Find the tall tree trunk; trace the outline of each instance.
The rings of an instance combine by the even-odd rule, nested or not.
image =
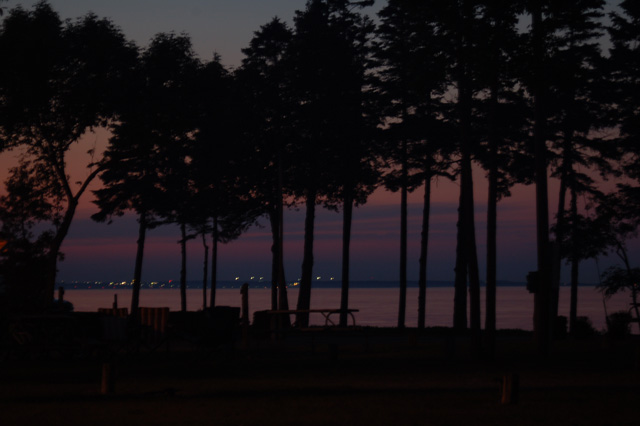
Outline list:
[[[573,130],[569,122],[564,131],[563,152],[560,179],[560,185],[556,218],[555,247],[553,251],[551,270],[552,277],[551,292],[551,315],[553,319],[558,316],[559,290],[561,277],[562,259],[562,255],[565,251],[562,247],[566,230],[565,210],[566,198],[566,194],[569,180],[574,178],[570,176],[573,169],[573,162],[572,158],[573,148]]]
[[[496,304],[497,282],[497,205],[498,199],[497,190],[498,178],[497,162],[494,144],[490,149],[489,185],[488,194],[487,223],[487,259],[486,282],[486,297],[485,330],[492,349],[495,337],[496,325]]]
[[[425,171],[423,210],[420,253],[419,264],[419,284],[418,307],[418,329],[424,329],[426,324],[426,301],[427,279],[427,266],[429,234],[430,205],[431,193],[431,159],[429,156],[425,161]]]
[[[341,300],[340,305],[341,310],[339,323],[341,327],[346,327],[348,315],[346,311],[348,308],[349,286],[350,239],[351,235],[352,216],[353,210],[353,202],[350,187],[345,187],[344,205],[343,214],[343,229],[342,262]]]
[[[206,310],[207,306],[207,291],[208,269],[208,255],[209,247],[206,242],[206,232],[203,228],[202,235],[202,241],[204,250],[203,269],[203,280],[202,284],[203,290],[203,310]]]
[[[218,220],[217,216],[213,216],[212,241],[211,268],[211,279],[210,302],[210,308],[214,308],[216,305],[217,274],[217,267],[218,247],[219,239]]]
[[[556,217],[555,242],[557,249],[554,253],[553,260],[553,279],[558,282],[558,288],[561,279],[562,259],[562,255],[565,251],[563,247],[566,223],[565,216],[565,210],[568,174],[568,160],[566,152],[564,156],[560,179],[560,183],[557,212]],[[557,316],[559,294],[552,306],[552,310]]]
[[[141,286],[141,278],[145,243],[146,237],[146,232],[148,225],[146,213],[141,213],[138,219],[139,224],[139,228],[137,244],[137,248],[134,271],[131,305],[131,317],[137,320],[139,307],[139,298]]]
[[[473,190],[473,183],[471,169],[471,162],[469,157],[467,168],[469,169],[467,175],[468,182],[464,185],[468,186],[465,194],[469,199],[466,204],[466,219],[468,222],[468,228],[469,232],[466,236],[466,243],[468,246],[468,262],[470,305],[470,327],[477,339],[475,343],[479,345],[479,335],[481,327],[481,312],[479,266],[478,262],[475,229],[475,220]]]
[[[546,160],[547,152],[545,132],[544,87],[544,37],[542,23],[541,0],[533,0],[532,6],[533,57],[534,79],[533,87],[534,109],[534,145],[535,167],[536,202],[537,254],[537,262],[538,270],[536,287],[534,297],[534,334],[539,354],[543,357],[548,357],[551,340],[552,321],[551,302],[551,278],[549,236],[548,205],[547,164]]]
[[[180,289],[181,311],[186,312],[187,311],[186,296],[186,289],[187,285],[186,280],[186,261],[187,263],[186,247],[187,243],[186,226],[184,223],[180,223],[181,235],[181,239],[180,243],[181,249],[181,260],[180,283]]]
[[[50,247],[47,264],[47,272],[45,273],[46,281],[45,290],[39,302],[45,307],[51,304],[55,297],[55,292],[57,272],[57,264],[61,249],[62,244],[68,233],[78,204],[77,198],[71,197],[61,223],[57,229]]]
[[[465,217],[466,199],[463,187],[465,186],[461,183],[458,212],[456,253],[455,270],[454,294],[453,326],[456,331],[462,331],[467,329],[467,283],[468,261],[468,248],[465,236],[468,232],[468,222]]]
[[[402,159],[401,196],[401,219],[400,242],[400,278],[399,287],[400,291],[399,298],[398,321],[398,328],[405,328],[406,303],[407,281],[407,209],[408,187],[407,143],[403,139],[401,150]]]
[[[272,276],[271,281],[271,309],[275,310],[279,309],[284,310],[289,310],[286,282],[284,273],[283,254],[283,234],[282,229],[283,223],[281,219],[281,211],[270,211],[269,216],[272,234],[272,268],[271,272]],[[289,317],[284,318],[289,326]]]
[[[471,156],[472,144],[471,135],[472,91],[470,79],[470,65],[469,61],[471,37],[469,21],[473,18],[473,8],[470,2],[464,1],[458,6],[457,27],[457,41],[456,54],[458,62],[456,68],[456,78],[458,86],[458,97],[457,106],[459,133],[460,161],[460,192],[458,216],[458,230],[456,256],[454,308],[454,328],[459,331],[467,328],[466,298],[466,284],[468,275],[469,281],[471,325],[475,328],[479,326],[479,280],[476,249],[475,244],[475,229],[473,213],[473,183],[471,163]]]
[[[499,77],[497,72],[492,83],[490,102],[489,135],[489,165],[487,215],[487,239],[486,243],[487,253],[485,299],[485,329],[487,352],[492,359],[495,352],[497,273],[497,214],[498,192],[498,135],[497,130],[499,125],[498,120],[499,93]],[[497,65],[498,60],[495,59]]]
[[[271,249],[272,253],[271,278],[271,310],[278,310],[278,292],[279,278],[281,266],[279,256],[279,235],[280,237],[278,214],[270,209],[269,214],[269,218],[271,227],[272,239],[272,245]]]
[[[307,190],[304,243],[302,269],[301,279],[297,307],[298,310],[306,310],[310,309],[310,302],[312,279],[314,261],[313,256],[315,212],[317,193],[316,188]],[[297,315],[297,323],[299,327],[307,327],[309,323],[309,315],[305,313]]]
[[[276,275],[278,292],[278,305],[280,309],[285,310],[289,309],[286,279],[285,280],[284,257],[284,199],[283,188],[284,186],[282,145],[279,141],[278,146],[278,176],[277,199],[277,204],[276,208],[277,214],[277,264],[278,266]],[[289,324],[289,315],[285,319],[287,327]]]
[[[570,311],[569,320],[569,328],[571,333],[574,333],[577,320],[577,302],[578,294],[579,260],[574,250],[572,250],[571,263]],[[571,205],[572,227],[571,231],[572,235],[573,246],[575,247],[575,242],[578,238],[577,233],[577,218],[578,214],[577,203],[577,195],[575,185],[572,185],[571,190]]]
[[[80,198],[86,190],[88,186],[93,180],[103,169],[100,167],[94,169],[84,180],[75,195],[70,187],[67,175],[64,168],[64,157],[61,162],[54,154],[53,159],[49,158],[53,165],[53,172],[57,177],[58,182],[64,192],[67,202],[67,207],[65,211],[61,222],[57,229],[50,247],[49,257],[46,263],[46,271],[44,271],[44,278],[43,289],[38,302],[44,308],[53,302],[55,296],[55,292],[57,273],[57,263],[63,242],[68,233],[76,211]]]

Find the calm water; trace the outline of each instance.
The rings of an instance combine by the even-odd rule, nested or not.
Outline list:
[[[357,325],[393,327],[397,325],[398,290],[391,288],[361,289],[350,290],[350,307],[360,311],[356,314]],[[497,296],[497,327],[501,329],[508,328],[518,328],[532,331],[533,297],[524,287],[500,287]],[[129,307],[131,298],[131,290],[66,290],[65,299],[73,303],[76,311],[95,311],[100,307],[111,307],[115,295],[117,294],[119,307]],[[427,293],[427,326],[452,326],[453,287],[438,287],[429,289]],[[605,329],[605,316],[601,295],[590,287],[581,287],[579,293],[578,315],[589,317],[596,329]],[[172,310],[180,310],[179,289],[142,289],[140,296],[140,306],[153,307],[168,307]],[[340,289],[313,289],[311,302],[312,308],[338,308],[340,300]],[[270,291],[266,289],[250,289],[249,300],[250,311],[270,309]],[[418,289],[409,287],[407,295],[407,306],[406,325],[412,327],[417,325],[417,305]],[[239,289],[218,289],[216,305],[240,306],[241,298]],[[202,308],[202,289],[188,289],[187,294],[187,309],[194,311]],[[606,302],[609,313],[628,308],[630,300],[628,294],[621,294]],[[569,306],[569,288],[563,287],[560,294],[560,315],[568,316]],[[298,294],[297,289],[289,289],[290,306],[294,307]],[[312,324],[323,324],[323,318],[317,313],[311,316]]]

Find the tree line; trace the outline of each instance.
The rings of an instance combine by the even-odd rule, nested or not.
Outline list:
[[[640,7],[631,0],[621,1],[616,11],[606,14],[604,0],[549,1],[545,0],[388,0],[375,18],[366,13],[374,1],[310,0],[295,15],[291,26],[276,17],[255,31],[239,68],[226,68],[217,56],[205,61],[197,57],[187,34],[160,33],[143,49],[130,42],[113,22],[92,14],[64,22],[46,1],[26,10],[19,7],[6,11],[0,32],[0,148],[21,150],[20,164],[10,170],[0,208],[2,238],[9,242],[1,261],[6,288],[30,288],[43,306],[53,299],[57,263],[78,202],[92,180],[100,179],[103,187],[95,191],[96,221],[107,222],[130,211],[137,216],[139,226],[131,314],[137,311],[146,232],[165,223],[180,226],[182,263],[181,284],[182,310],[186,309],[186,242],[198,238],[204,246],[205,305],[214,306],[218,245],[238,237],[260,218],[268,219],[272,236],[272,308],[288,309],[282,243],[284,209],[299,206],[305,210],[304,251],[297,309],[310,309],[315,213],[318,206],[342,212],[343,222],[341,309],[349,308],[349,250],[353,208],[365,203],[372,192],[382,186],[401,193],[401,228],[398,327],[405,327],[407,272],[407,197],[409,192],[424,189],[419,278],[419,327],[425,327],[428,246],[431,183],[437,176],[458,181],[460,188],[455,269],[454,328],[479,334],[482,327],[472,172],[473,164],[483,167],[488,183],[485,331],[490,343],[495,329],[496,296],[497,206],[516,183],[536,186],[538,269],[529,275],[529,289],[535,293],[535,330],[542,350],[549,340],[558,309],[559,272],[564,260],[570,265],[572,290],[570,328],[575,327],[579,261],[610,252],[619,253],[625,267],[605,272],[608,292],[616,285],[633,289],[636,272],[627,256],[625,241],[636,235],[639,221],[639,75]],[[91,128],[104,127],[112,133],[103,157],[94,152],[83,182],[70,182],[66,154]],[[560,181],[554,224],[549,223],[548,175]],[[624,179],[613,193],[602,193],[595,176]],[[578,206],[580,197],[589,200],[585,209]],[[307,325],[309,317],[299,316],[298,324]],[[205,281],[211,282],[208,302]]]

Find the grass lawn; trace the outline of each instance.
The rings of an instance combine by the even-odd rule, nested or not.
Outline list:
[[[554,343],[551,357],[545,361],[538,361],[530,339],[525,337],[500,337],[494,360],[479,360],[472,357],[468,341],[397,332],[377,332],[373,330],[364,335],[303,335],[275,343],[263,341],[232,351],[175,349],[167,351],[120,354],[112,361],[117,371],[114,394],[101,395],[102,360],[96,358],[79,360],[47,358],[30,360],[6,359],[0,368],[0,425],[410,425],[640,425],[638,402],[640,383],[638,340],[611,342],[600,336],[583,340],[565,340]],[[514,404],[501,404],[501,381],[508,372],[519,376],[518,402]]]

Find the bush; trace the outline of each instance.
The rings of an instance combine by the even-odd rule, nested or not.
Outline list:
[[[612,337],[619,338],[624,337],[630,335],[630,328],[632,317],[630,313],[626,311],[619,311],[611,314],[607,317],[607,334]]]
[[[568,321],[566,316],[562,316],[560,315],[556,317],[554,335],[557,338],[565,338],[567,335],[567,325]]]
[[[571,331],[571,334],[575,337],[582,338],[586,337],[590,337],[599,334],[593,326],[591,321],[588,317],[582,316],[577,316],[574,326]]]

